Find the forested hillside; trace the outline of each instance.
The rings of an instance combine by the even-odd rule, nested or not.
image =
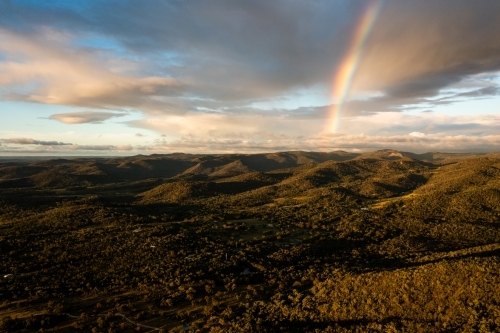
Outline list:
[[[0,331],[11,332],[185,332],[496,332],[500,330],[500,157],[494,154],[479,155],[434,153],[418,154],[387,150],[363,154],[345,153],[286,152],[269,154],[196,155],[182,154],[139,156],[120,158],[90,158],[23,161],[11,160],[0,164]]]

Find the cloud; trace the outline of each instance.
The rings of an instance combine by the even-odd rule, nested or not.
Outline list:
[[[323,101],[296,102],[300,91],[318,89],[325,95],[334,88],[332,81],[349,45],[367,1],[341,1],[256,0],[251,2],[222,0],[202,1],[125,0],[114,2],[111,11],[109,4],[89,0],[84,6],[69,3],[39,6],[34,2],[0,2],[0,53],[0,92],[2,99],[74,106],[98,110],[53,114],[48,118],[67,124],[98,124],[128,113],[105,110],[141,111],[144,119],[124,122],[135,130],[127,133],[129,139],[138,141],[142,134],[135,131],[150,130],[163,134],[156,147],[144,145],[144,149],[160,149],[164,146],[191,149],[250,149],[328,149],[333,139],[322,131],[332,106]],[[499,2],[459,0],[415,1],[386,0],[378,19],[369,35],[353,85],[352,99],[346,102],[342,111],[341,132],[335,144],[352,147],[346,140],[366,148],[391,144],[427,144],[431,147],[449,147],[446,142],[457,142],[457,131],[479,144],[500,129],[497,120],[476,113],[477,117],[449,117],[431,113],[434,107],[470,100],[498,96],[497,74],[500,70]],[[71,146],[77,151],[137,150],[136,146],[82,144]],[[421,116],[397,115],[408,110],[422,111]],[[272,104],[289,106],[254,106]],[[366,141],[361,131],[373,142]]]
[[[134,120],[126,123],[130,126],[136,128],[151,130],[159,133],[164,133],[161,138],[182,137],[186,137],[193,136],[210,138],[253,139],[251,138],[267,139],[274,137],[280,137],[284,135],[291,137],[297,136],[297,133],[307,136],[312,135],[317,133],[319,128],[323,126],[324,122],[323,118],[306,115],[302,115],[292,116],[272,113],[266,114],[247,114],[249,113],[234,114],[189,112],[182,116],[178,115],[167,115],[156,117],[151,117],[140,120]]]
[[[33,145],[52,146],[65,146],[72,145],[71,143],[67,143],[55,141],[46,141],[36,140],[29,138],[12,138],[8,139],[0,139],[0,142],[8,143],[10,144],[29,145]]]
[[[365,151],[388,148],[416,152],[439,151],[459,152],[472,151],[500,151],[500,117],[493,115],[450,116],[438,114],[419,113],[411,115],[399,112],[386,112],[377,114],[355,115],[342,119],[342,133],[317,132],[316,128],[322,123],[322,119],[300,115],[295,117],[272,114],[268,115],[231,115],[191,113],[183,117],[174,115],[166,116],[156,119],[129,122],[129,126],[167,133],[151,143],[134,145],[118,144],[89,144],[41,145],[59,142],[28,139],[2,139],[1,152],[32,153],[66,155],[97,155],[111,152],[118,155],[165,153],[180,151],[194,153],[251,153],[290,150],[327,151],[340,149]],[[360,134],[360,128],[364,133]]]
[[[133,146],[129,145],[118,145],[120,146],[116,146],[116,150],[121,151],[130,151],[134,149]]]
[[[107,4],[90,1],[84,6],[69,5],[45,6],[11,2],[0,4],[0,12],[7,13],[0,21],[0,52],[5,59],[0,64],[0,85],[11,87],[3,98],[8,99],[99,108],[118,107],[139,109],[148,114],[181,114],[197,110],[225,112],[227,108],[240,108],[253,102],[275,100],[293,94],[295,90],[318,85],[330,87],[367,1],[317,1],[313,3],[289,0],[240,2],[234,3],[227,0],[175,2],[127,0],[114,3],[112,12]],[[370,34],[354,82],[354,91],[375,91],[386,99],[374,98],[363,103],[355,101],[345,108],[346,112],[357,113],[368,111],[397,111],[402,105],[426,103],[425,97],[436,96],[442,88],[459,84],[475,75],[500,70],[500,41],[498,37],[500,4],[494,1],[441,0],[422,3],[387,0]],[[476,93],[486,96],[493,94],[492,87]]]
[[[355,83],[356,89],[381,90],[394,97],[434,96],[443,88],[459,82],[475,74],[500,71],[500,41],[498,34],[500,23],[497,17],[500,12],[500,3],[493,1],[470,2],[466,0],[446,1],[428,1],[424,2],[388,0],[385,5],[370,37]]]
[[[500,87],[498,86],[490,86],[486,87],[462,93],[457,94],[453,97],[480,97],[491,96],[500,95]]]
[[[169,141],[160,141],[153,145],[136,147],[138,150],[153,153],[169,153],[181,151],[192,153],[204,153],[208,151],[216,153],[251,153],[294,150],[317,151],[347,150],[352,151],[368,151],[388,148],[421,153],[431,151],[454,152],[480,152],[497,151],[500,147],[500,135],[496,134],[483,136],[469,135],[427,134],[422,133],[415,135],[415,133],[396,135],[374,135],[360,134],[356,135],[334,134],[327,133],[298,140],[294,138],[283,138],[276,140],[251,140],[224,138],[207,138],[195,136],[187,137]]]
[[[27,3],[0,4],[0,11],[5,12],[10,19],[0,20],[5,48],[1,51],[11,60],[4,70],[4,80],[23,82],[37,80],[43,82],[34,93],[18,92],[5,96],[12,99],[83,106],[124,106],[164,113],[183,113],[207,101],[213,101],[221,107],[275,98],[292,90],[318,84],[329,84],[336,60],[342,56],[342,49],[334,46],[345,40],[345,35],[338,30],[347,28],[349,20],[356,16],[355,5],[335,5],[328,1],[320,1],[312,5],[298,1],[279,0],[275,2],[257,0],[250,4],[220,0],[208,4],[203,1],[175,2],[152,1],[147,3],[134,0],[114,3],[113,10],[98,2],[89,2],[87,6],[75,8],[71,6],[33,6]],[[87,38],[105,38],[112,49],[79,47],[76,41]],[[28,61],[12,61],[23,58]]]
[[[116,107],[141,108],[154,110],[162,104],[155,97],[173,94],[179,87],[178,81],[170,77],[146,76],[140,73],[132,73],[135,67],[131,64],[125,68],[113,65],[114,58],[107,54],[104,62],[91,52],[73,48],[71,40],[76,37],[68,33],[45,27],[40,28],[41,31],[28,33],[5,29],[0,27],[0,52],[6,59],[0,62],[0,86],[10,87],[10,92],[4,94],[2,99],[7,100],[27,101],[48,104],[56,104],[103,108]]]
[[[138,133],[134,135],[137,137],[143,137],[146,135],[140,134],[142,133]]]
[[[117,146],[113,145],[73,145],[69,147],[70,150],[74,150],[95,151],[130,151],[134,149],[131,145],[121,145]]]
[[[337,32],[355,12],[344,6],[336,6],[327,1],[318,1],[313,5],[299,1],[268,1],[258,0],[251,3],[217,0],[208,4],[204,1],[178,2],[165,3],[160,1],[152,1],[145,4],[139,1],[117,2],[112,15],[106,14],[104,21],[97,10],[94,19],[106,23],[99,25],[103,32],[116,36],[129,48],[139,53],[165,51],[173,52],[178,65],[168,68],[174,75],[186,77],[195,84],[198,94],[220,100],[265,98],[298,86],[310,85],[320,81],[329,80],[333,66],[333,61],[341,55],[342,51],[332,46],[343,36]],[[138,16],[145,18],[141,21],[124,19]]]
[[[417,137],[420,138],[425,137],[426,134],[421,132],[412,132],[408,134],[410,135],[409,136],[413,137]]]
[[[101,123],[106,120],[116,117],[121,117],[127,115],[127,113],[115,113],[107,112],[85,111],[81,111],[77,112],[74,112],[49,115],[49,119],[58,121],[62,123],[69,124],[81,124],[88,123],[97,124]]]
[[[49,141],[37,140],[30,138],[5,138],[0,140],[0,145],[4,151],[32,152],[47,153],[69,153],[72,151],[108,151],[129,152],[135,149],[133,146],[128,144],[122,145],[84,145],[54,141]],[[10,146],[12,145],[19,145],[23,147]],[[40,147],[44,147],[41,150]]]
[[[287,150],[306,150],[359,149],[363,150],[389,148],[412,151],[423,152],[432,150],[437,151],[484,151],[499,150],[500,117],[492,115],[453,116],[426,113],[410,114],[398,112],[372,113],[352,115],[341,120],[341,133],[332,134],[327,132],[318,133],[317,129],[325,122],[320,118],[299,115],[295,117],[273,114],[263,115],[230,114],[232,115],[217,114],[189,113],[182,117],[172,116],[129,122],[129,126],[165,133],[151,145],[135,146],[136,150],[149,152],[162,153],[181,151],[197,153],[216,152],[249,152]]]

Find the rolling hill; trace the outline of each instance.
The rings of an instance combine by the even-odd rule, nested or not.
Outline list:
[[[187,328],[201,332],[397,332],[494,332],[500,330],[499,280],[500,254],[500,154],[409,153],[389,149],[359,154],[338,151],[325,153],[296,151],[258,154],[177,154],[103,158],[25,159],[0,163],[0,274],[0,332],[134,332],[145,329],[179,333]]]

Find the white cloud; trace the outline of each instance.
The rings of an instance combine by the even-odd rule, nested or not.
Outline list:
[[[130,126],[154,131],[161,133],[167,137],[184,137],[193,136],[211,138],[216,138],[249,139],[256,138],[275,139],[287,137],[304,136],[308,136],[316,134],[323,125],[324,120],[316,118],[269,115],[228,114],[204,113],[198,113],[190,112],[182,116],[172,115],[165,115],[161,117],[156,117],[152,116],[141,120],[127,122]]]
[[[169,141],[165,140],[149,146],[137,146],[136,149],[150,153],[168,153],[180,151],[194,153],[205,153],[209,151],[216,153],[253,153],[271,151],[298,150],[315,151],[328,151],[340,149],[351,151],[365,151],[390,148],[398,150],[415,152],[440,151],[448,152],[483,151],[494,151],[500,149],[500,135],[492,135],[481,137],[475,136],[434,134],[423,137],[415,137],[408,134],[404,135],[382,136],[360,134],[362,135],[345,135],[333,136],[325,135],[305,138],[301,140],[294,139],[272,140],[242,140],[225,138],[213,139],[198,137],[186,137]]]
[[[44,140],[27,139],[26,134],[14,134],[9,138],[0,140],[3,144],[2,151],[9,150],[47,152],[61,154],[78,154],[91,155],[101,152],[112,151],[116,153],[133,154],[163,153],[183,151],[196,153],[219,152],[248,152],[294,150],[326,151],[338,149],[351,150],[357,149],[366,150],[389,148],[416,152],[437,151],[500,151],[500,118],[493,115],[461,116],[453,116],[426,113],[412,114],[395,112],[343,118],[339,127],[339,134],[316,130],[325,127],[326,121],[314,117],[266,115],[207,114],[191,112],[183,116],[171,115],[160,117],[152,117],[127,123],[131,127],[127,133],[108,135],[104,145],[100,144],[101,140],[86,144],[87,137],[68,133],[40,138]],[[157,133],[156,140],[152,137],[147,144],[140,135],[143,129]],[[71,140],[74,144],[65,143]]]
[[[155,144],[136,148],[151,152],[164,152],[181,151],[201,153],[212,152],[247,152],[289,150],[304,150],[359,149],[364,150],[389,148],[419,152],[431,151],[500,150],[500,119],[493,115],[455,116],[422,113],[414,115],[397,112],[388,112],[370,115],[342,118],[339,133],[329,133],[328,130],[317,131],[327,123],[322,119],[269,115],[234,115],[190,113],[184,116],[169,116],[130,122],[128,125],[155,131],[162,134]],[[364,134],[358,133],[365,130]]]

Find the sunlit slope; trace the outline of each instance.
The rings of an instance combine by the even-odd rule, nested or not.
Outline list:
[[[464,221],[474,219],[494,220],[500,210],[500,159],[492,158],[479,158],[466,160],[439,168],[433,175],[426,184],[416,190],[407,204],[407,212],[419,217],[432,219],[439,218]]]
[[[394,196],[412,190],[426,182],[430,168],[426,163],[410,159],[400,161],[361,159],[342,162],[329,161],[318,164],[307,164],[293,168],[279,169],[267,173],[251,172],[215,181],[200,182],[192,181],[174,182],[170,181],[147,192],[142,195],[144,202],[170,202],[176,198],[189,199],[227,194],[240,194],[230,200],[254,200],[261,203],[263,198],[274,197],[288,197],[308,195],[316,195],[321,192],[332,190],[339,190],[364,198],[381,198]],[[236,161],[216,172],[211,174],[215,179],[217,175],[231,175],[235,169],[239,172],[243,172],[242,162]],[[179,190],[184,194],[178,197]]]
[[[231,198],[231,200],[258,204],[269,202],[277,198],[309,197],[313,200],[318,197],[327,195],[331,193],[340,193],[360,199],[379,198],[398,196],[405,192],[413,190],[425,183],[429,176],[432,168],[425,163],[414,160],[402,161],[352,160],[354,161],[338,162],[330,161],[315,165],[305,165],[301,167],[278,170],[265,174],[271,176],[278,175],[284,177],[280,182],[263,186],[252,190],[243,192]]]

